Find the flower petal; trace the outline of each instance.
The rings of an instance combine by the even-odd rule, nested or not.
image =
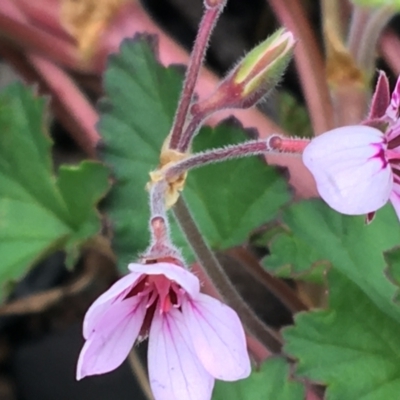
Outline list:
[[[149,378],[153,394],[156,400],[210,400],[214,382],[214,378],[206,371],[197,356],[193,348],[192,342],[186,333],[186,327],[180,311],[176,309],[172,309],[167,313],[160,314],[159,308],[157,309],[151,326],[149,338],[148,358]]]
[[[390,200],[394,208],[398,218],[400,221],[400,184],[398,183],[394,183],[393,191],[392,192],[390,196]]]
[[[394,90],[393,90],[391,98],[390,103],[386,111],[386,116],[393,121],[397,120],[399,115],[400,99],[400,76],[399,76],[396,83]]]
[[[400,135],[400,120],[398,120],[392,124],[391,125],[386,131],[385,134],[386,141],[389,142],[394,139]]]
[[[393,178],[391,169],[385,158],[384,153],[386,147],[382,133],[377,129],[366,126],[347,126],[329,131],[312,140],[303,153],[303,162],[312,173],[316,181],[319,193],[329,206],[338,211],[345,214],[356,215],[365,214],[377,210],[387,202],[393,185]]]
[[[137,282],[140,278],[142,274],[138,273],[130,273],[120,279],[116,282],[105,292],[95,300],[86,313],[83,325],[83,334],[86,340],[89,337],[92,331],[96,326],[98,322],[113,303],[123,300],[125,296]]]
[[[182,303],[182,312],[184,316],[187,328],[192,339],[197,355],[208,372],[213,376],[218,379],[231,381],[248,377],[251,371],[250,360],[248,355],[244,331],[241,323],[235,311],[231,308],[219,301],[207,295],[202,294],[195,300],[188,300]]]
[[[141,264],[132,263],[128,265],[129,270],[133,272],[150,275],[156,275],[163,274],[169,279],[177,283],[192,297],[196,297],[200,290],[200,286],[198,278],[192,273],[188,270],[184,268],[171,263],[159,262],[161,263],[149,264],[145,265]]]
[[[108,309],[97,322],[96,326],[86,341],[79,357],[77,369],[77,379],[79,380],[86,376],[100,374],[108,372],[120,366],[128,355],[140,331],[146,312],[146,303],[141,299],[133,297],[111,305]]]

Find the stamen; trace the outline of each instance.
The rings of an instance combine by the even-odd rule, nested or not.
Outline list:
[[[163,301],[160,307],[161,314],[162,313],[168,312],[171,309],[172,305],[171,300],[169,296],[166,296]]]
[[[146,306],[146,308],[149,308],[154,304],[158,297],[158,293],[154,289],[154,287],[148,299]]]

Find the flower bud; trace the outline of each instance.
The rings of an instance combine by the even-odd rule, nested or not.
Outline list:
[[[295,40],[292,33],[284,29],[279,29],[277,32],[249,52],[227,76],[221,83],[211,97],[194,105],[192,111],[207,116],[215,112],[225,108],[248,108],[253,106],[267,94],[278,82],[286,68],[292,56]]]
[[[249,52],[241,62],[235,69],[231,78],[234,84],[242,86],[242,96],[247,97],[261,91],[265,93],[274,87],[282,75],[292,55],[295,42],[292,32],[281,29]]]

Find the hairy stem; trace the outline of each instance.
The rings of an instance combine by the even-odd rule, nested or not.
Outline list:
[[[224,1],[211,8],[206,8],[199,27],[198,34],[196,38],[190,59],[186,75],[180,100],[178,106],[171,132],[169,147],[172,149],[181,150],[180,143],[183,128],[187,117],[190,104],[191,103],[195,87],[203,61],[211,33],[226,2]]]
[[[199,131],[201,127],[203,122],[207,116],[202,113],[195,113],[189,120],[183,131],[180,142],[180,150],[185,153],[190,147],[193,140]]]
[[[153,184],[150,189],[150,194],[149,198],[151,215],[149,223],[149,228],[151,235],[151,243],[144,256],[145,258],[174,257],[178,260],[182,259],[180,252],[175,248],[170,239],[169,224],[166,212],[165,196],[168,185],[165,180],[162,180]]]
[[[149,197],[151,217],[160,217],[166,220],[167,219],[166,212],[165,199],[165,195],[167,188],[167,184],[165,180],[163,180],[153,184],[150,189],[150,193]]]
[[[186,171],[210,164],[216,162],[221,162],[230,159],[258,155],[263,154],[271,150],[268,143],[268,140],[253,140],[235,145],[231,145],[221,148],[213,149],[196,154],[176,163],[166,171],[165,176],[167,181],[175,176],[179,176],[186,172]]]

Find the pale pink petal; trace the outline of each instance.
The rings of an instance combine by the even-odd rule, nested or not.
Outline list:
[[[390,200],[397,215],[400,221],[400,184],[398,183],[394,183],[393,191],[392,192],[390,196]]]
[[[366,126],[347,126],[329,131],[312,140],[303,153],[303,162],[314,176],[319,193],[330,207],[344,214],[356,215],[365,214],[377,210],[387,202],[393,185],[392,171],[384,156],[386,148],[383,135],[379,130]]]
[[[192,339],[197,355],[208,372],[213,376],[218,379],[230,381],[245,378],[250,375],[251,369],[250,360],[248,355],[244,331],[241,323],[236,313],[233,309],[219,301],[207,295],[201,294],[197,299],[184,301],[182,305],[182,312],[186,323],[187,329]]]
[[[193,297],[197,296],[200,290],[200,286],[198,278],[192,273],[188,270],[184,268],[171,263],[159,262],[161,263],[149,264],[144,265],[140,264],[132,263],[128,265],[129,270],[133,272],[138,273],[150,275],[159,275],[161,274],[165,276],[169,279],[179,284],[189,295]]]
[[[116,282],[105,292],[95,300],[86,313],[83,324],[83,335],[86,340],[91,332],[94,326],[96,326],[97,322],[113,303],[123,300],[125,296],[139,280],[142,274],[138,273],[129,273]]]
[[[93,375],[105,373],[115,369],[122,364],[128,355],[140,331],[146,312],[146,304],[142,299],[134,298],[130,298],[123,301],[111,305],[98,321],[95,327],[86,341],[79,357],[77,369],[77,380],[81,379],[89,375]]]
[[[150,330],[148,356],[149,380],[155,400],[210,400],[214,382],[214,378],[206,371],[195,353],[190,337],[186,336],[187,331],[180,311],[176,309],[172,309],[167,313],[160,314],[157,308]]]

